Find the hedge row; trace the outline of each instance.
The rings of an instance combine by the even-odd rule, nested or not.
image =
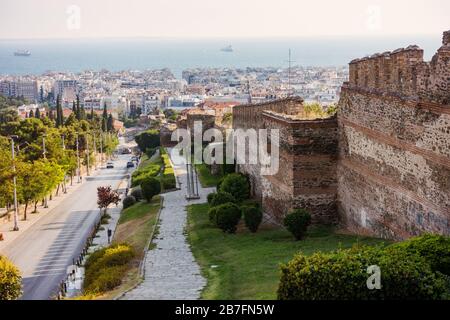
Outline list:
[[[95,251],[89,256],[85,264],[84,294],[99,294],[113,289],[120,285],[123,278],[128,268],[129,263],[134,258],[135,253],[131,247],[125,244],[117,244],[112,246]]]
[[[329,253],[318,252],[310,256],[299,254],[295,256],[293,260],[281,267],[281,277],[278,290],[278,298],[284,300],[337,300],[408,299],[444,299],[449,297],[449,276],[450,264],[448,259],[450,247],[450,238],[436,235],[427,235],[385,247],[368,247],[360,246],[345,250],[340,250]],[[369,289],[368,282],[371,275],[368,271],[369,266],[379,266],[381,289]]]

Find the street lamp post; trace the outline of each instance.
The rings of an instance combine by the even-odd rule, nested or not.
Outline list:
[[[80,165],[79,148],[79,138],[77,133],[76,138],[76,146],[77,162],[77,167],[78,179],[78,183],[82,182],[81,181],[80,170]]]
[[[66,172],[64,175],[63,186],[63,191],[65,195],[67,193],[66,182]],[[62,141],[62,147],[64,153],[65,150],[65,135],[61,135]]]
[[[43,146],[43,158],[46,159],[46,147],[45,142],[46,134],[44,134],[42,140],[43,138],[42,142]],[[47,196],[45,196],[44,201],[44,208],[48,208],[48,205]]]
[[[85,137],[86,147],[87,163],[87,176],[90,176],[89,168],[90,164],[89,160],[90,156],[89,147],[88,134],[86,134]]]
[[[103,132],[101,132],[100,135],[100,145],[101,161],[101,165],[103,165],[104,158],[103,157]]]
[[[14,226],[13,231],[17,231],[19,230],[18,223],[18,208],[17,195],[16,176],[15,156],[14,139],[15,138],[17,138],[17,136],[11,136],[12,146],[12,150],[11,148],[12,154],[12,159],[13,179],[13,186],[14,192],[13,190],[14,196]]]
[[[96,171],[98,169],[97,162],[97,154],[96,139],[96,134],[94,131],[93,137],[93,141],[94,153],[95,167]]]
[[[46,159],[46,149],[45,140],[46,136],[44,133],[43,138],[43,142],[42,140],[43,146],[43,158]]]

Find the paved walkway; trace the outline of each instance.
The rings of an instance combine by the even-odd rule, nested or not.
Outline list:
[[[185,230],[187,215],[186,206],[195,203],[205,203],[207,194],[214,192],[214,188],[202,188],[199,182],[199,191],[200,199],[190,201],[186,200],[186,174],[185,165],[175,165],[174,170],[180,190],[164,194],[163,207],[160,214],[159,233],[154,241],[156,248],[147,252],[144,264],[145,278],[141,284],[124,295],[121,299],[136,300],[162,300],[166,299],[181,300],[191,300],[198,299],[206,281],[200,273],[200,268],[194,258],[185,236]]]

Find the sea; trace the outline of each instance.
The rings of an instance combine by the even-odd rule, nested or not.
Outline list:
[[[80,39],[44,40],[0,40],[0,75],[15,75],[40,74],[49,71],[80,72],[86,70],[100,70],[105,69],[113,71],[169,68],[177,78],[181,77],[182,71],[189,68],[208,67],[244,68],[249,67],[272,67],[287,68],[289,58],[288,53],[291,48],[292,66],[343,66],[353,59],[414,44],[418,45],[425,50],[425,59],[429,61],[441,44],[441,35],[431,36],[420,35],[388,37],[375,36],[367,37],[318,37],[296,38],[208,39],[141,38]],[[14,52],[19,50],[29,50],[32,56],[26,57],[14,56]],[[232,45],[233,52],[225,52],[220,49]]]

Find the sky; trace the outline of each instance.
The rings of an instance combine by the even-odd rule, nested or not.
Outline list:
[[[277,37],[352,36],[383,36],[400,35],[439,34],[450,29],[450,0],[444,0],[253,0],[0,0],[0,39],[77,38],[87,38],[160,37],[164,38]]]

